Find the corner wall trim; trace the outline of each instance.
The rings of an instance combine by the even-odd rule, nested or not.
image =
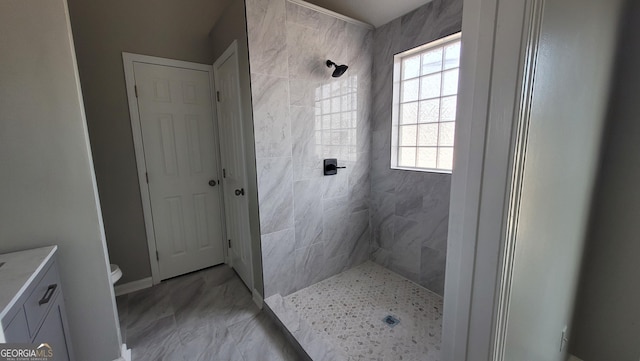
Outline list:
[[[324,14],[347,22],[356,25],[363,27],[367,29],[372,30],[376,28],[372,25],[367,23],[344,15],[328,9],[315,5],[303,0],[287,0],[290,2]]]
[[[261,294],[255,289],[253,289],[252,293],[252,297],[255,304],[261,309],[263,309],[263,298]]]
[[[153,285],[153,281],[151,277],[146,278],[142,279],[123,284],[114,287],[115,295],[118,296],[134,292],[140,290],[152,287]]]
[[[131,353],[131,349],[128,349],[126,345],[126,344],[123,343],[121,346],[121,356],[113,361],[132,361]]]

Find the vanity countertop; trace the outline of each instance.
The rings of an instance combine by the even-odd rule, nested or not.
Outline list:
[[[0,319],[4,318],[6,314],[12,307],[39,273],[47,262],[56,252],[58,246],[48,246],[39,248],[22,251],[3,254],[0,255],[0,295]]]

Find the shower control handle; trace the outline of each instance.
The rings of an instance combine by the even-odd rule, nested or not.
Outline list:
[[[236,196],[240,196],[245,194],[245,192],[243,188],[240,188],[235,190],[235,194]]]
[[[346,167],[344,166],[339,166],[331,164],[330,164],[328,165],[327,165],[326,169],[330,171],[334,171],[338,169],[346,169]]]
[[[209,186],[213,187],[217,185],[215,184],[217,184],[215,180],[211,180],[208,182]]]
[[[329,159],[325,159],[324,162],[324,174],[325,176],[332,175],[336,175],[338,170],[339,169],[343,169],[347,168],[343,166],[342,167],[337,165],[337,159],[333,158]]]

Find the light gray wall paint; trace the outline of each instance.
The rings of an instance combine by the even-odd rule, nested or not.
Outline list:
[[[445,174],[390,169],[391,119],[393,92],[393,55],[461,31],[462,22],[462,0],[435,0],[406,15],[375,30],[374,39],[372,134],[372,155],[371,178],[373,260],[439,294],[443,295],[446,262],[447,238],[451,175]]]
[[[617,37],[618,14],[621,1],[575,0],[546,0],[544,5],[530,116],[530,122],[515,248],[515,255],[504,360],[562,361],[566,359],[566,347],[560,352],[560,342],[563,328],[571,323],[583,247],[588,223],[592,192],[598,164],[602,131],[608,103],[610,78]]]
[[[119,265],[123,271],[122,284],[151,276],[149,259],[126,91],[121,52],[127,52],[208,64],[212,64],[215,59],[209,38],[209,33],[228,1],[190,0],[185,1],[151,0],[94,2],[79,0],[70,0],[69,4],[90,136],[111,262]]]
[[[251,101],[251,90],[245,6],[244,1],[230,1],[210,34],[211,43],[213,48],[213,56],[216,60],[236,39],[238,46],[238,60],[240,72],[240,87],[242,102],[243,127],[245,146],[247,185],[247,195],[249,202],[250,231],[251,233],[254,288],[264,295],[264,288],[262,272],[262,261],[260,243],[260,233],[257,188],[253,116]]]
[[[376,27],[379,27],[418,8],[430,0],[407,0],[399,1],[377,0],[309,0],[308,2],[367,23],[371,24]]]
[[[607,123],[607,131],[589,232],[585,261],[582,268],[581,285],[574,318],[571,352],[585,361],[637,361],[640,357],[640,290],[638,278],[640,274],[640,242],[638,238],[640,231],[640,192],[636,189],[640,183],[640,107],[637,96],[640,92],[640,43],[636,40],[640,30],[640,3],[630,0],[624,11],[625,25],[622,32],[613,88]]]
[[[370,93],[371,85],[372,31],[282,0],[249,0],[246,2],[256,150],[265,298],[277,293],[285,295],[319,281],[369,258],[370,233],[369,229]],[[353,115],[345,113],[338,117],[321,118],[323,104],[317,98],[341,90],[357,92],[352,102],[357,108]],[[348,167],[334,176],[322,176],[322,158],[338,158],[339,164]],[[343,77],[335,80],[324,63],[328,59],[351,66]],[[332,122],[334,128],[347,130],[330,131]]]
[[[66,2],[62,0],[45,1],[0,1],[0,115],[0,227],[0,252],[8,252],[55,244],[59,245],[58,260],[72,340],[77,360],[111,361],[119,357],[119,336],[113,291],[111,284],[101,218],[94,177]]]

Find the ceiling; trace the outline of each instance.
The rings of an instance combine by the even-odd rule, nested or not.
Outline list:
[[[374,25],[372,26],[378,27],[387,23],[429,2],[431,0],[305,0],[313,4],[341,14]]]

